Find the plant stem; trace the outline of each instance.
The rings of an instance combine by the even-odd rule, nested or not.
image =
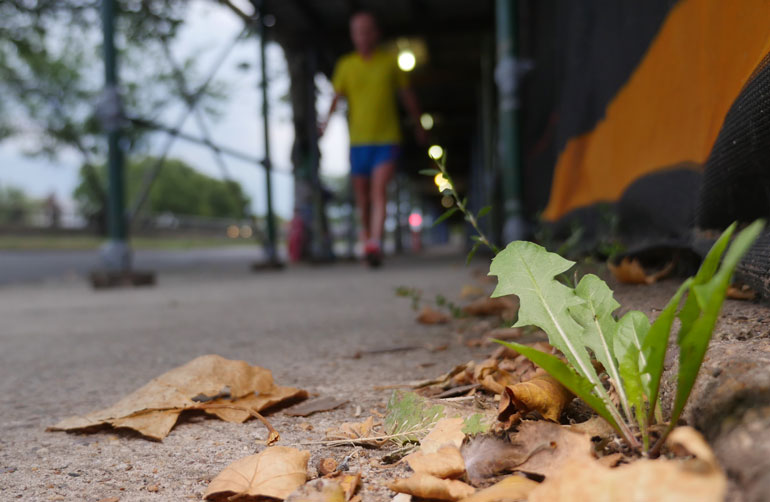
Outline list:
[[[471,224],[478,236],[478,241],[486,246],[496,255],[500,250],[496,245],[491,242],[480,228],[476,217],[467,207],[466,202],[461,199],[455,189],[454,183],[446,168],[443,158],[435,161],[441,173],[451,187],[449,191],[455,202],[455,206],[465,215],[465,219]]]

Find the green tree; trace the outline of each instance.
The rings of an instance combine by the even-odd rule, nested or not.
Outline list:
[[[23,190],[10,186],[0,187],[0,224],[14,224],[16,225],[25,223],[28,217],[30,212],[34,210],[36,206],[39,206],[39,202],[30,199]]]
[[[250,198],[245,194],[240,184],[234,181],[216,179],[201,173],[180,160],[168,159],[164,163],[151,189],[147,202],[147,209],[154,214],[170,212],[179,215],[191,215],[208,217],[243,218],[249,215]],[[103,186],[106,175],[106,167],[102,165],[92,169],[81,168],[79,183],[73,194],[81,214],[90,219],[98,221],[103,218],[101,193],[94,189],[94,185]],[[127,161],[126,170],[126,200],[134,200],[138,193],[145,175],[154,165],[157,160],[151,156]],[[92,172],[96,180],[88,179]]]

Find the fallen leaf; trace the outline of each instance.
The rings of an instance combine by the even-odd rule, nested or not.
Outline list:
[[[204,499],[217,501],[227,500],[234,496],[269,497],[280,499],[284,499],[305,483],[310,452],[282,446],[276,446],[265,449],[258,454],[249,456],[233,462],[212,480],[204,494]]]
[[[527,459],[519,465],[515,466],[516,470],[542,475],[548,477],[560,471],[562,467],[568,463],[575,461],[583,463],[594,463],[593,449],[590,437],[586,435],[572,432],[560,425],[544,421],[524,421],[519,428],[518,432],[512,442],[523,451],[527,452]]]
[[[465,471],[465,463],[459,449],[455,446],[451,444],[447,444],[434,453],[427,453],[421,450],[413,453],[405,457],[406,462],[415,473],[423,473],[442,478],[456,478],[462,475]]]
[[[295,490],[285,500],[285,502],[346,502],[346,498],[344,490],[338,481],[324,478],[320,478],[306,483]]]
[[[374,417],[370,416],[365,420],[361,422],[344,423],[337,429],[327,433],[327,438],[332,439],[358,439],[370,436],[374,425]]]
[[[285,412],[287,415],[301,417],[305,417],[318,412],[333,410],[340,407],[349,401],[327,396],[319,398],[314,399],[292,407]]]
[[[408,494],[404,493],[399,493],[391,499],[391,502],[411,502],[412,498],[412,496]]]
[[[695,458],[675,459],[660,458],[655,460],[644,459],[614,468],[605,467],[600,462],[573,459],[532,491],[528,500],[532,502],[548,502],[556,500],[569,500],[575,502],[631,502],[641,500],[652,502],[723,502],[726,493],[727,480],[717,463],[713,453],[700,434],[690,427],[680,427],[671,432],[667,442],[673,451],[683,449]]]
[[[485,489],[481,490],[470,496],[461,500],[460,502],[503,502],[526,501],[529,494],[540,484],[522,476],[512,475]]]
[[[463,307],[463,312],[468,315],[475,316],[492,316],[494,315],[502,317],[505,321],[513,321],[518,313],[519,303],[518,297],[514,295],[509,295],[493,298],[486,297],[480,298]]]
[[[621,283],[634,284],[652,284],[669,275],[674,270],[674,262],[670,262],[661,270],[653,274],[648,274],[644,269],[640,262],[635,258],[624,257],[619,264],[615,265],[608,261],[608,267],[616,279]]]
[[[514,377],[507,372],[498,368],[498,360],[494,358],[490,358],[475,366],[473,376],[474,380],[484,388],[489,391],[496,394],[500,394],[504,391],[506,386],[515,383]]]
[[[461,291],[461,299],[469,299],[474,298],[485,295],[485,291],[480,287],[475,285],[467,284],[462,286]]]
[[[449,322],[450,318],[447,314],[434,309],[426,305],[422,307],[421,311],[418,315],[417,320],[419,323],[431,325],[432,324],[443,324]]]
[[[340,475],[338,480],[343,489],[345,494],[346,500],[352,500],[354,495],[358,488],[360,484],[361,480],[361,473],[356,473],[354,474],[344,474]]]
[[[54,431],[68,431],[85,430],[104,425],[130,428],[151,439],[161,440],[168,435],[182,412],[186,410],[202,410],[229,421],[242,422],[252,415],[248,410],[256,412],[285,401],[306,398],[307,394],[303,389],[275,386],[270,370],[250,365],[244,361],[229,360],[217,355],[206,355],[197,358],[158,377],[108,408],[80,416],[74,416],[63,420],[47,430]]]
[[[500,417],[506,418],[516,411],[522,415],[536,410],[546,419],[557,423],[560,416],[565,407],[571,402],[574,396],[554,378],[547,374],[540,374],[525,382],[506,386],[501,396],[498,413]]]
[[[449,444],[459,448],[462,444],[466,434],[462,432],[464,425],[464,419],[460,417],[456,418],[443,418],[437,422],[433,428],[420,442],[420,450],[426,453],[431,453],[436,452],[443,446]]]
[[[728,287],[726,295],[727,298],[737,300],[743,300],[750,301],[756,299],[756,292],[748,286],[746,285],[741,286],[740,288],[732,285]]]
[[[477,486],[489,478],[510,470],[526,461],[530,454],[526,445],[513,444],[503,439],[490,435],[476,437],[464,444],[461,450],[468,478],[472,485]]]
[[[606,420],[598,416],[594,416],[587,421],[566,426],[570,431],[585,434],[592,438],[596,437],[605,438],[610,436],[615,433],[614,429],[609,424]]]
[[[467,497],[473,494],[475,490],[472,486],[457,480],[451,480],[443,479],[423,473],[415,473],[411,477],[404,479],[397,479],[390,483],[389,487],[392,491],[409,494],[420,498],[437,500],[456,501]]]

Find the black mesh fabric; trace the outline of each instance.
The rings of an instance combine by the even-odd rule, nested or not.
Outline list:
[[[770,54],[758,67],[728,112],[704,171],[698,206],[698,226],[702,229],[723,229],[734,221],[747,223],[759,218],[770,218]],[[755,288],[766,300],[770,298],[770,229],[765,231],[737,267],[737,276],[743,281]]]
[[[607,106],[638,65],[676,0],[524,0],[520,3],[520,57],[531,61],[534,67],[523,80],[520,96],[521,105],[524,205],[529,217],[544,209],[548,201],[554,168],[557,158],[569,139],[591,130],[604,115]]]
[[[723,229],[734,221],[749,222],[757,218],[770,216],[770,55],[764,60],[730,108],[705,167],[699,201],[698,224],[703,229]]]

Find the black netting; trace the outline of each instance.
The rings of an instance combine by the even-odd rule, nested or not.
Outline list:
[[[527,213],[531,216],[542,210],[547,204],[557,156],[569,139],[588,131],[603,117],[607,106],[638,65],[676,0],[581,0],[528,0],[520,2],[520,56],[532,61],[534,66],[522,84],[521,99],[524,202]]]
[[[701,228],[714,229],[724,228],[734,221],[749,222],[757,218],[770,216],[770,56],[767,56],[759,67],[733,104],[728,113],[706,164],[699,201],[698,223]]]

